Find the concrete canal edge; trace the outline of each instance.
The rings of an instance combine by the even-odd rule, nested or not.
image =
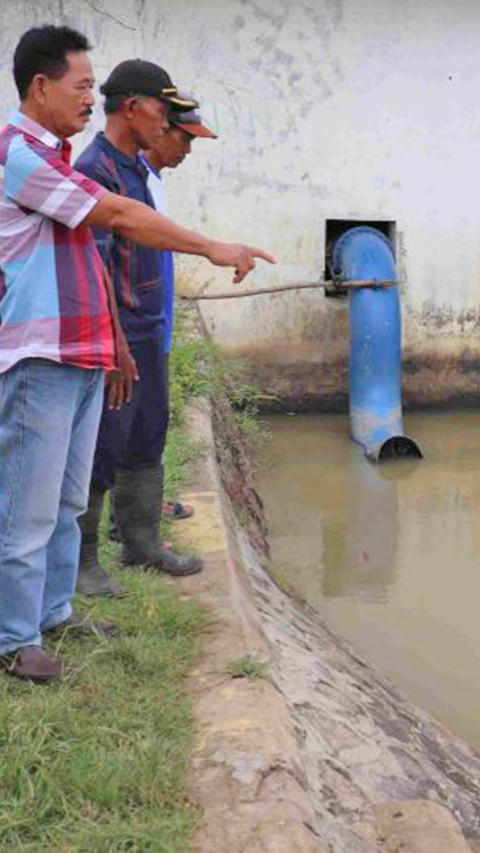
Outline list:
[[[217,464],[209,403],[204,401],[189,408],[188,421],[193,438],[202,444],[201,458],[195,465],[189,490],[182,498],[195,506],[195,516],[181,523],[181,539],[207,558],[203,574],[181,581],[184,594],[193,595],[212,614],[201,661],[189,680],[197,724],[197,739],[191,775],[191,798],[203,813],[193,847],[202,853],[261,853],[309,853],[315,851],[366,853],[370,851],[417,851],[421,853],[457,853],[480,849],[480,762],[467,745],[405,699],[394,686],[357,655],[320,621],[317,613],[280,590],[263,569],[259,555],[236,520],[222,486]],[[233,661],[270,662],[266,678],[233,677],[228,671]]]

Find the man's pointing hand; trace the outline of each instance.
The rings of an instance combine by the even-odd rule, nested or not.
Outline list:
[[[247,246],[242,244],[230,243],[225,243],[217,241],[211,241],[211,245],[207,256],[211,263],[218,266],[230,266],[235,268],[234,283],[240,283],[248,273],[256,267],[255,258],[260,258],[272,264],[276,262],[272,256],[261,249]]]

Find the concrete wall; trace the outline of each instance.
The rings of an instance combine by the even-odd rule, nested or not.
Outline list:
[[[204,104],[204,115],[221,133],[219,141],[197,141],[192,158],[168,179],[172,214],[182,222],[227,239],[239,239],[266,247],[279,257],[276,268],[261,265],[248,281],[252,287],[322,279],[324,272],[325,220],[394,220],[404,313],[405,396],[413,402],[476,399],[480,350],[480,206],[475,177],[480,163],[480,125],[478,55],[480,39],[480,7],[475,0],[361,0],[203,0],[53,0],[0,0],[1,118],[16,101],[10,76],[11,54],[20,33],[30,25],[46,22],[68,22],[87,32],[95,46],[93,61],[100,82],[116,62],[134,55],[155,60],[169,69],[175,82],[198,93]],[[228,353],[254,356],[259,384],[292,400],[305,399],[331,404],[344,396],[347,380],[348,306],[325,298],[319,290],[204,304],[204,319]],[[229,273],[211,268],[204,260],[188,259],[179,265],[182,287],[229,288]],[[85,142],[103,120],[100,104]]]

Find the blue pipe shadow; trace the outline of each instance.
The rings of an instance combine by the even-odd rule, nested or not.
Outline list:
[[[397,457],[423,457],[417,444],[403,432],[401,393],[401,317],[398,285],[386,287],[374,286],[351,288],[349,293],[350,307],[350,414],[352,439],[362,445],[368,458],[376,462]],[[360,226],[348,230],[336,241],[332,255],[332,270],[334,278],[340,281],[357,280],[388,281],[397,280],[397,271],[390,241],[377,229],[367,226]]]

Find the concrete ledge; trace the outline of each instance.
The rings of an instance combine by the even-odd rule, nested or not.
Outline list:
[[[183,542],[206,556],[206,568],[200,576],[181,581],[186,593],[193,594],[209,611],[212,618],[205,644],[205,653],[190,682],[195,704],[198,733],[191,781],[192,799],[201,809],[203,815],[193,849],[210,853],[230,853],[270,851],[277,853],[326,851],[313,830],[315,817],[302,770],[292,723],[285,701],[269,680],[234,679],[226,673],[226,664],[247,655],[264,660],[269,660],[269,649],[259,629],[255,609],[242,581],[225,505],[215,464],[209,411],[206,405],[191,410],[191,428],[195,436],[206,448],[205,455],[195,469],[193,487],[183,498],[195,507],[195,517],[181,522],[181,535]]]

